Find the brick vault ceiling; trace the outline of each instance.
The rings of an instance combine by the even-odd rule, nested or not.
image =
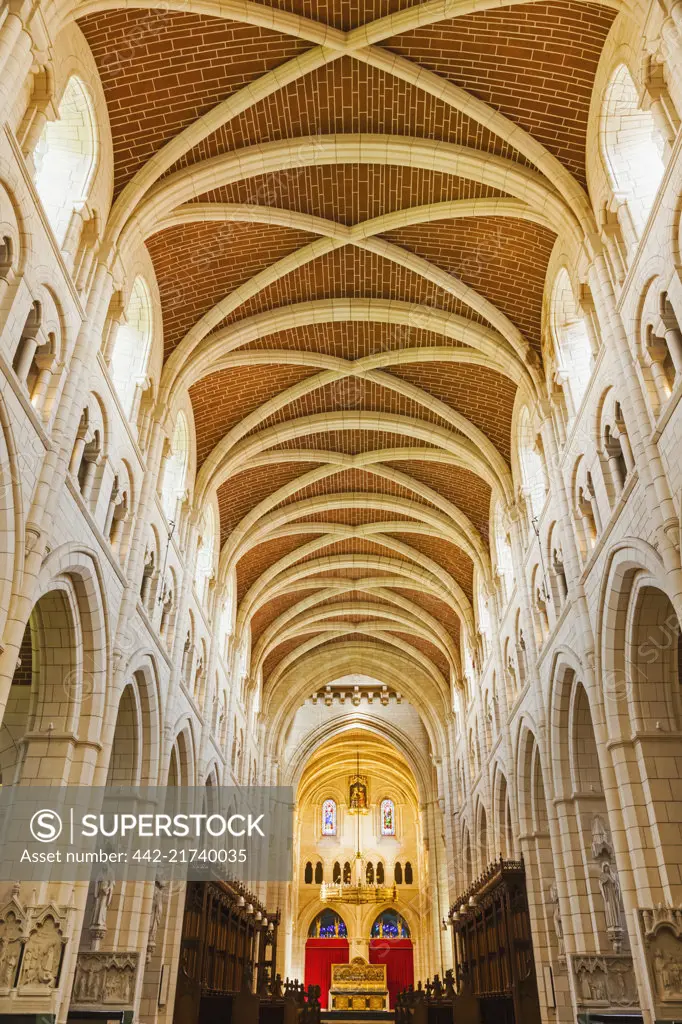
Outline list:
[[[216,16],[193,12],[193,0],[169,0],[158,11],[82,0],[75,12],[100,70],[112,128],[116,200],[108,228],[113,242],[141,230],[155,267],[163,312],[166,394],[188,389],[194,415],[198,469],[194,498],[217,494],[223,569],[236,572],[239,626],[251,626],[253,671],[272,690],[313,657],[339,656],[348,644],[368,659],[397,654],[438,688],[461,676],[460,638],[474,627],[474,581],[493,579],[488,533],[492,500],[510,497],[511,415],[519,386],[531,392],[539,384],[543,287],[556,232],[584,200],[587,115],[597,63],[616,10],[610,5],[553,0],[483,9],[472,0],[449,4],[403,0],[279,0],[215,6]]]

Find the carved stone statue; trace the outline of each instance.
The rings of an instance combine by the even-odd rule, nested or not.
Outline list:
[[[593,819],[592,830],[592,851],[593,859],[598,860],[605,858],[610,861],[613,856],[613,846],[609,832],[602,818],[598,815]]]
[[[161,922],[169,885],[168,881],[157,879],[154,884],[154,889],[147,946],[147,960],[149,961],[152,952],[155,948],[158,930]]]
[[[621,929],[621,888],[617,874],[609,862],[602,862],[599,884],[604,902],[607,929]]]
[[[549,899],[553,906],[553,923],[557,939],[559,955],[562,956],[565,954],[565,948],[563,926],[561,917],[557,882],[553,882],[550,887],[549,894]]]
[[[95,897],[91,925],[91,930],[96,930],[102,932],[106,932],[106,919],[108,910],[112,900],[115,885],[114,881],[108,878],[102,878],[97,880],[95,888]]]

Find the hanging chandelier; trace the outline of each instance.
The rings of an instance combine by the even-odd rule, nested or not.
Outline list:
[[[320,891],[320,898],[322,902],[331,903],[361,904],[386,902],[391,901],[396,902],[398,898],[396,886],[377,886],[362,884],[322,883]]]

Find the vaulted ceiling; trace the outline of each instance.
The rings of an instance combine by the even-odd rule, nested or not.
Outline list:
[[[511,496],[510,452],[513,408],[519,386],[531,394],[541,387],[540,351],[543,286],[557,231],[579,231],[589,208],[584,192],[587,113],[597,64],[616,6],[565,0],[501,5],[465,0],[333,0],[224,1],[168,0],[162,10],[85,0],[75,10],[100,70],[113,131],[116,200],[108,228],[111,243],[144,236],[160,288],[166,361],[162,395],[187,387],[195,417],[198,472],[195,496],[218,490],[223,570],[236,569],[240,626],[252,625],[252,675],[262,674],[265,692],[300,676],[309,660],[350,645],[378,661],[390,651],[444,692],[459,675],[462,625],[471,630],[474,575],[491,576],[488,535],[491,495]]]

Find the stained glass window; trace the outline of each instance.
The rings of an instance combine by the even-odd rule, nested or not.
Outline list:
[[[381,913],[374,922],[371,929],[371,938],[410,938],[410,933],[409,926],[403,917],[392,908]]]
[[[336,802],[332,799],[328,799],[323,802],[322,809],[322,835],[327,836],[335,836],[337,833],[337,809]]]
[[[395,836],[396,832],[395,819],[395,808],[393,800],[389,799],[384,799],[381,803],[380,814],[381,812],[381,836]]]
[[[338,914],[329,909],[325,909],[317,916],[311,924],[308,933],[309,937],[318,938],[347,938],[347,929],[344,921]]]

